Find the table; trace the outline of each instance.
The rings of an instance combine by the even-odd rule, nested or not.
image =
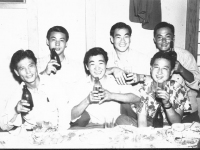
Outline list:
[[[10,132],[0,132],[0,148],[46,148],[189,148],[195,148],[200,138],[200,131],[192,131],[193,124],[200,127],[200,123],[186,124],[180,124],[185,127],[183,131],[177,131],[171,126],[166,126],[163,128],[151,128],[153,127],[138,128],[128,125],[123,125],[117,126],[113,128],[109,128],[105,129],[100,127],[101,128],[74,128],[60,132],[51,132],[35,134],[31,131],[27,131],[22,128],[19,128],[14,131]],[[188,139],[189,143],[186,143]]]

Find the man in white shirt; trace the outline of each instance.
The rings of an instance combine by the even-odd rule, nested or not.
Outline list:
[[[27,130],[32,130],[35,125],[39,122],[49,122],[55,127],[61,130],[70,128],[69,122],[70,124],[70,111],[71,109],[69,103],[69,99],[67,96],[67,91],[63,91],[61,84],[59,85],[57,81],[51,80],[44,76],[39,76],[36,65],[37,65],[37,60],[34,54],[31,50],[19,50],[13,54],[10,67],[12,72],[17,76],[21,83],[14,93],[7,102],[4,112],[2,113],[0,126],[4,130],[10,130],[23,124]],[[26,85],[32,96],[34,106],[31,111],[27,106],[31,105],[24,99],[22,99],[22,89],[24,85]]]
[[[102,48],[96,47],[86,52],[84,62],[85,69],[88,75],[87,79],[79,84],[78,84],[76,94],[73,99],[74,106],[72,109],[71,118],[72,122],[76,121],[82,115],[85,110],[89,113],[90,117],[90,122],[88,123],[102,124],[106,121],[107,122],[115,122],[118,117],[119,117],[120,113],[120,103],[135,103],[140,101],[139,97],[132,93],[132,89],[130,85],[122,86],[118,85],[112,75],[105,75],[106,67],[108,59],[107,54]],[[99,78],[103,88],[99,90],[101,91],[93,90],[95,76]]]
[[[71,96],[74,96],[69,94],[73,93],[73,89],[76,88],[77,81],[78,81],[82,78],[86,77],[86,75],[82,66],[82,63],[79,64],[79,63],[64,54],[67,48],[69,38],[69,34],[67,30],[64,27],[60,26],[52,26],[48,31],[46,37],[46,43],[50,51],[55,48],[55,51],[59,57],[61,64],[61,66],[60,70],[55,69],[57,68],[55,67],[60,65],[59,64],[56,60],[52,59],[51,58],[51,54],[45,57],[39,59],[38,64],[38,70],[41,75],[45,75],[49,78],[53,80],[55,79],[60,81],[60,85],[61,83],[66,91],[70,91],[67,93]],[[86,124],[88,119],[84,120],[83,121],[81,117],[79,120],[77,120],[78,125],[83,126]],[[87,113],[88,112],[85,112],[84,116],[89,117]]]
[[[122,22],[118,22],[111,27],[110,34],[110,40],[113,45],[114,48],[111,53],[108,54],[109,59],[107,67],[107,74],[112,74],[115,78],[117,83],[121,85],[125,85],[129,84],[129,85],[133,84],[132,88],[135,90],[139,90],[141,86],[140,81],[144,81],[144,75],[149,75],[150,73],[150,63],[147,64],[143,63],[145,59],[146,60],[150,60],[150,58],[135,49],[131,49],[130,47],[132,30],[130,26]],[[121,113],[135,118],[136,120],[136,113],[132,110],[130,105],[128,104],[122,104],[121,107]]]

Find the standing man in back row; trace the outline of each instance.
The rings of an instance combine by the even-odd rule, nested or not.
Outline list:
[[[107,67],[107,74],[113,74],[115,78],[117,83],[122,85],[131,84],[133,85],[133,90],[138,90],[141,85],[139,81],[143,81],[144,79],[144,75],[149,75],[150,73],[150,64],[144,64],[143,60],[151,60],[148,57],[135,49],[130,48],[132,30],[130,26],[122,22],[118,22],[111,27],[110,32],[110,40],[113,45],[114,48],[110,54],[109,52],[109,59]],[[131,109],[131,105],[129,104],[121,104],[121,114],[123,114],[127,116],[130,116],[136,119],[137,117],[136,113]]]
[[[173,47],[175,39],[175,30],[173,25],[166,22],[160,22],[155,26],[154,31],[154,39],[153,39],[156,46],[157,50],[164,52],[175,51],[177,54],[177,60],[175,68],[174,74],[172,78],[181,84],[185,84],[189,91],[188,92],[188,96],[190,101],[191,107],[191,114],[185,117],[182,122],[187,122],[200,121],[199,116],[200,118],[200,102],[197,101],[197,95],[199,90],[200,76],[200,72],[197,65],[196,61],[192,54],[188,51],[180,48],[175,48]]]
[[[56,66],[60,66],[58,62],[56,60],[52,59],[51,58],[51,53],[47,56],[39,59],[38,64],[38,68],[39,72],[41,75],[45,75],[49,78],[60,80],[60,83],[62,83],[65,90],[70,92],[67,94],[71,94],[73,97],[73,89],[76,88],[76,83],[82,78],[86,77],[86,75],[82,66],[81,63],[79,64],[74,60],[70,58],[72,57],[67,56],[65,52],[67,49],[69,38],[69,34],[67,30],[64,27],[60,26],[52,26],[47,32],[46,39],[46,43],[50,52],[54,48],[60,60],[61,66],[60,70],[56,70]],[[87,120],[82,120],[81,117],[77,125],[83,126],[88,123],[86,122],[89,120],[89,116],[87,112],[83,114],[86,115]]]

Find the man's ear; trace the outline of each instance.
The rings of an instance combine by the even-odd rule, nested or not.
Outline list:
[[[154,43],[156,44],[156,40],[157,39],[153,38]]]
[[[18,76],[19,76],[19,75],[17,71],[17,70],[14,69],[15,74]]]
[[[66,42],[66,44],[65,49],[68,45],[68,42]]]
[[[152,73],[152,65],[150,68],[150,76]]]
[[[47,38],[46,41],[47,46],[49,46],[49,40]]]
[[[175,41],[175,36],[174,34],[172,41],[173,40],[174,43]]]
[[[174,72],[174,70],[175,69],[171,70],[170,76],[172,76]]]
[[[110,36],[110,41],[113,45],[114,41],[114,40],[112,36]]]
[[[85,67],[88,71],[89,69],[86,64]]]

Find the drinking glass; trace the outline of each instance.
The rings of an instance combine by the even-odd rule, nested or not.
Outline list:
[[[128,74],[132,74],[133,72],[132,71],[132,67],[128,66],[127,66],[125,67],[124,68],[125,73],[126,71],[126,77],[128,78],[132,76]],[[129,82],[133,80],[134,79],[125,79],[126,82]]]
[[[113,117],[111,121],[110,119],[108,120],[107,118],[107,121],[105,117],[104,122],[104,126],[105,130],[107,128],[114,128],[115,124],[114,122],[114,118]],[[109,122],[109,120],[110,120],[110,121]]]
[[[155,97],[158,102],[161,102],[162,99],[159,97],[157,91],[160,90],[165,90],[166,81],[165,83],[165,81],[161,83],[159,83],[157,82],[155,94]]]

